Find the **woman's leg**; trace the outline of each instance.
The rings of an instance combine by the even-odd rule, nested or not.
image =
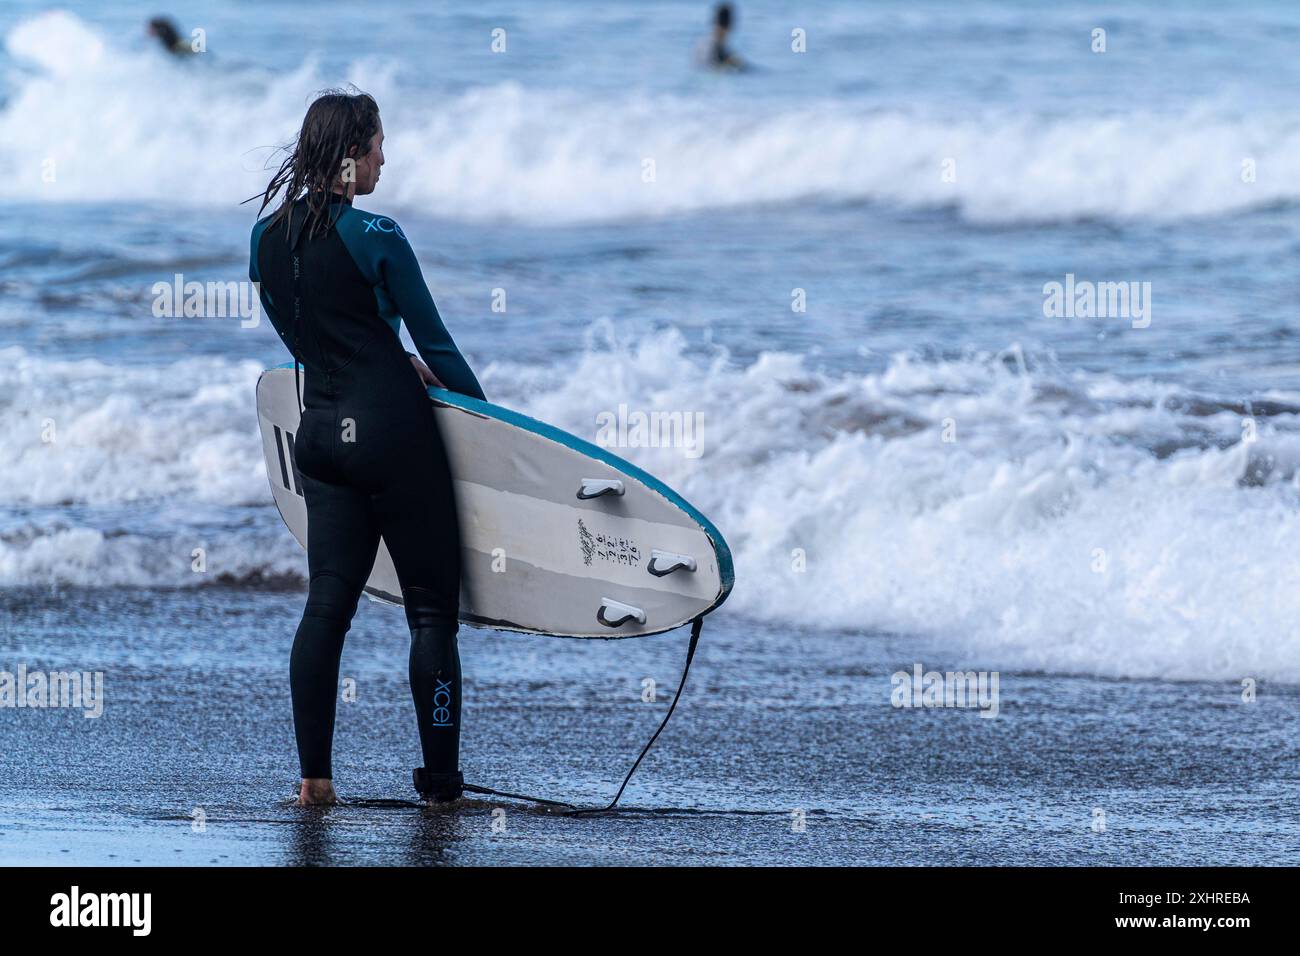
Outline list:
[[[424,761],[423,772],[417,771],[417,788],[435,801],[450,800],[460,796],[459,748],[461,699],[461,674],[457,640],[460,575],[459,531],[450,473],[442,444],[430,412],[427,433],[433,441],[413,441],[405,456],[404,467],[372,501],[376,518],[400,580],[412,640],[409,661],[409,674]]]
[[[458,623],[423,589],[415,586],[402,589],[411,636],[408,670],[424,761],[423,770],[430,783],[429,791],[458,789],[456,777],[459,773],[459,741],[461,698],[461,671],[457,641]]]
[[[333,802],[331,753],[338,689],[339,666],[344,640],[378,549],[379,531],[370,510],[369,495],[350,488],[301,476],[308,512],[308,536],[309,594],[291,652],[290,673],[295,728],[303,780],[299,803]]]

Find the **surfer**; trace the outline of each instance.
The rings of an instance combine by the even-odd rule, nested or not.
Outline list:
[[[159,16],[151,19],[147,25],[147,34],[157,38],[164,49],[170,54],[180,56],[188,55],[194,52],[189,42],[182,38],[174,21],[166,17]]]
[[[261,195],[260,215],[279,194],[279,205],[252,228],[249,279],[260,284],[261,303],[278,334],[302,367],[302,416],[294,447],[308,514],[308,596],[291,652],[290,677],[295,729],[301,768],[300,804],[335,803],[331,757],[340,658],[345,637],[383,537],[397,572],[411,636],[409,672],[425,766],[414,771],[416,790],[430,803],[456,800],[464,787],[459,765],[461,676],[457,642],[460,571],[459,533],[448,462],[425,386],[438,385],[482,400],[485,394],[443,324],[407,238],[393,218],[355,208],[353,197],[373,193],[384,162],[384,133],[376,101],[367,94],[333,91],[320,95],[308,108],[295,144]],[[404,321],[419,354],[405,352],[398,333]]]
[[[729,71],[740,71],[748,69],[748,64],[728,47],[727,42],[733,25],[734,15],[732,6],[728,3],[720,3],[715,7],[712,34],[701,46],[699,56],[702,65],[714,70]]]

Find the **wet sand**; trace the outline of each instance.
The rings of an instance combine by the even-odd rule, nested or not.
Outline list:
[[[1130,681],[1002,671],[999,716],[985,720],[973,709],[899,709],[890,705],[890,674],[920,661],[939,669],[957,666],[917,638],[867,633],[791,631],[720,612],[708,619],[683,702],[623,798],[627,813],[577,818],[519,802],[473,798],[439,811],[411,805],[410,768],[420,761],[406,679],[406,642],[400,610],[363,603],[344,654],[342,678],[356,680],[356,701],[340,703],[335,750],[336,786],[353,803],[324,810],[293,807],[296,768],[287,685],[288,648],[302,601],[300,594],[213,588],[190,591],[7,590],[0,600],[0,669],[103,671],[104,715],[87,720],[78,709],[0,709],[0,864],[338,865],[661,864],[1295,864],[1300,835],[1295,741],[1300,730],[1300,688],[1261,684],[1255,704],[1242,704],[1238,685],[1221,682]],[[606,803],[670,704],[686,649],[687,630],[630,642],[579,642],[463,628],[460,639],[466,682],[462,765],[468,782],[595,806]],[[654,703],[640,700],[647,677],[657,683]]]

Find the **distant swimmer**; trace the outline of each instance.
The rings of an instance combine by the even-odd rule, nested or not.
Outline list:
[[[174,22],[166,17],[159,16],[151,19],[146,27],[148,35],[156,37],[168,53],[179,56],[189,55],[195,52],[189,41],[182,38]]]
[[[711,69],[725,71],[741,71],[749,69],[749,65],[741,58],[731,51],[727,43],[734,20],[733,7],[728,3],[720,3],[715,7],[713,28],[711,37],[700,46],[699,57],[701,65]]]

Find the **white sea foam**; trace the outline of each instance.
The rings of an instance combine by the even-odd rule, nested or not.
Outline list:
[[[543,367],[476,363],[492,399],[591,438],[599,414],[627,406],[703,414],[702,455],[695,460],[674,449],[615,449],[665,479],[716,521],[736,553],[737,589],[726,611],[799,627],[934,634],[974,664],[1115,675],[1300,681],[1300,592],[1293,579],[1300,546],[1300,420],[1285,412],[1259,420],[1259,441],[1243,444],[1241,415],[1169,384],[1055,370],[1016,353],[937,362],[897,354],[883,371],[818,373],[796,355],[770,352],[747,364],[693,353],[670,331],[627,341],[600,334],[581,359]],[[720,115],[697,101],[628,91],[618,97],[498,84],[444,97],[412,96],[384,69],[359,61],[348,78],[380,96],[389,132],[386,201],[430,215],[557,222],[631,217],[804,198],[952,207],[971,221],[1010,222],[1089,216],[1175,219],[1300,198],[1300,188],[1275,174],[1300,141],[1294,119],[1198,111],[1147,116],[967,115],[958,120],[821,102]],[[205,548],[212,573],[247,582],[302,573],[304,557],[274,516],[251,401],[259,364],[196,356],[164,367],[57,359],[9,346],[0,356],[0,584],[185,586],[204,579],[190,570],[192,548]],[[12,29],[4,40],[13,67],[0,113],[0,198],[232,204],[265,184],[262,147],[288,140],[311,91],[333,83],[309,62],[286,74],[117,49],[73,15],[48,13]],[[1240,182],[1241,158],[1257,159],[1258,183]],[[655,158],[657,182],[641,182],[642,159]],[[957,159],[956,183],[939,177],[945,157]],[[598,379],[616,399],[598,402],[589,383]],[[53,183],[42,180],[44,157],[55,159]],[[1300,395],[1277,392],[1271,399],[1300,406]]]
[[[1300,115],[1239,115],[1204,107],[1173,114],[1061,115],[988,111],[951,118],[823,99],[797,104],[718,102],[630,90],[617,96],[500,83],[445,95],[404,88],[387,64],[358,60],[345,77],[324,74],[309,61],[287,73],[204,61],[171,62],[155,52],[115,49],[71,13],[45,13],[12,29],[4,41],[15,68],[0,116],[0,159],[9,173],[0,183],[0,197],[29,200],[155,200],[175,204],[233,204],[263,189],[274,147],[290,141],[312,92],[347,79],[374,93],[382,103],[388,135],[384,202],[428,215],[479,220],[510,219],[543,223],[642,217],[792,200],[869,201],[915,208],[950,207],[972,222],[1034,222],[1085,217],[1170,219],[1224,213],[1300,198],[1300,180],[1284,174],[1300,145]],[[1254,160],[1256,182],[1241,181],[1244,159]],[[644,161],[654,160],[654,182],[643,182]],[[955,160],[955,181],[944,181],[944,162]],[[54,182],[46,182],[45,159],[53,160]]]
[[[587,437],[595,436],[601,406],[586,383],[599,376],[632,407],[703,413],[703,456],[693,460],[677,449],[613,449],[656,473],[714,518],[735,552],[738,583],[729,610],[793,626],[935,634],[981,662],[1103,675],[1300,679],[1300,590],[1294,582],[1295,554],[1300,553],[1300,420],[1285,412],[1259,422],[1258,442],[1242,443],[1241,415],[1229,409],[1178,410],[1190,399],[1173,386],[1038,369],[1009,354],[935,363],[898,355],[883,372],[822,375],[789,354],[767,354],[747,366],[688,352],[680,335],[671,331],[632,341],[596,338],[577,367],[524,368],[496,362],[482,372],[492,398]],[[13,425],[0,435],[0,507],[15,512],[64,506],[57,520],[33,518],[0,534],[0,582],[31,583],[182,585],[194,582],[188,551],[216,509],[261,515],[257,530],[208,532],[202,543],[232,578],[253,579],[301,571],[302,555],[274,521],[250,405],[257,366],[218,359],[190,359],[162,371],[42,359],[12,347],[0,353],[0,415]],[[93,514],[141,504],[162,513],[145,536],[127,527],[105,534]],[[55,445],[38,442],[46,417],[59,426]],[[797,550],[806,554],[807,571],[794,571]],[[957,440],[942,441],[948,418]]]

